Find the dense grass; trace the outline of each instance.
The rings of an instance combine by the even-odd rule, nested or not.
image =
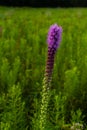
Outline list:
[[[63,32],[62,41],[55,58],[55,62],[53,76],[53,80],[51,90],[51,96],[48,109],[47,122],[47,130],[59,130],[64,129],[69,126],[65,125],[67,124],[70,126],[76,123],[82,123],[85,127],[87,120],[87,61],[87,9],[63,9],[59,8],[53,9],[46,9],[18,8],[7,8],[1,7],[0,10],[0,120],[1,130],[39,130],[38,118],[40,107],[41,98],[42,82],[44,74],[46,58],[47,54],[47,46],[46,41],[48,29],[51,24],[56,23],[62,26]]]

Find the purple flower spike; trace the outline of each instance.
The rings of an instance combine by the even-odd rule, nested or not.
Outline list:
[[[61,27],[56,24],[55,24],[51,26],[48,33],[48,39],[47,37],[48,47],[48,54],[46,67],[45,72],[45,76],[47,81],[45,82],[50,82],[47,80],[50,80],[52,76],[52,74],[54,63],[54,59],[57,48],[58,48],[61,41],[62,29],[62,27]]]
[[[56,24],[55,24],[51,26],[49,30],[48,35],[47,42],[49,47],[57,49],[58,48],[61,41],[62,27],[61,27]]]
[[[45,130],[46,128],[47,111],[50,95],[50,89],[51,85],[52,75],[54,64],[54,60],[56,51],[59,46],[61,39],[62,32],[62,28],[56,24],[55,24],[51,26],[48,33],[48,39],[47,37],[48,47],[47,61],[46,64],[45,73],[43,81],[42,97],[41,111],[40,120],[40,130]]]

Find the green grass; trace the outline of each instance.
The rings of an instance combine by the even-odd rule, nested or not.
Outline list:
[[[47,46],[46,41],[47,37],[47,33],[50,25],[56,23],[61,26],[62,26],[63,30],[62,41],[55,58],[55,62],[53,76],[53,80],[51,90],[51,97],[48,109],[47,122],[47,130],[55,130],[66,129],[61,127],[63,127],[67,124],[71,125],[78,122],[85,125],[87,121],[87,111],[86,113],[87,107],[87,28],[87,9],[81,8],[72,8],[66,9],[58,8],[54,9],[48,8],[43,9],[29,8],[12,8],[0,7],[0,120],[1,130],[17,130],[39,130],[38,125],[38,117],[40,108],[41,98],[42,82],[44,75],[45,65],[47,53]],[[72,116],[72,110],[74,114]],[[22,108],[20,112],[20,108]]]

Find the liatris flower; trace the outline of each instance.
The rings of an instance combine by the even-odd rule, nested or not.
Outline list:
[[[59,46],[61,40],[62,28],[56,24],[55,24],[51,26],[48,33],[48,39],[47,37],[48,46],[48,54],[46,66],[44,78],[43,83],[42,98],[41,110],[40,119],[40,130],[45,130],[46,119],[47,109],[48,104],[49,100],[49,93],[51,84],[52,74],[54,62],[54,58],[56,51]]]
[[[56,51],[59,46],[61,40],[62,28],[56,24],[55,24],[51,26],[48,33],[48,39],[47,37],[48,47],[48,56],[46,68],[45,76],[47,76],[49,78],[52,74],[53,67],[54,63],[54,58]]]
[[[59,46],[61,39],[62,28],[56,24],[55,24],[51,26],[48,33],[48,38],[47,39],[48,45],[49,47],[57,49]]]

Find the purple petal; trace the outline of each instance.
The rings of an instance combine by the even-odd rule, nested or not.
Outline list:
[[[62,29],[62,27],[57,25],[58,24],[53,24],[55,25],[51,25],[51,27],[49,29],[47,41],[49,47],[52,47],[56,49],[58,48],[61,41]]]

